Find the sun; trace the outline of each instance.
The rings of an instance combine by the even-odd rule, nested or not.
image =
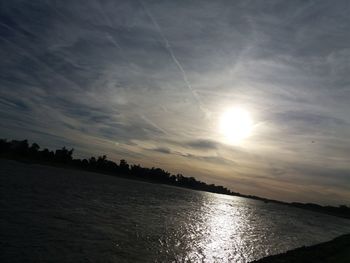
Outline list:
[[[230,143],[240,143],[244,139],[250,136],[252,131],[253,125],[253,121],[249,112],[242,108],[231,108],[224,112],[221,117],[220,122],[220,131],[226,138]]]

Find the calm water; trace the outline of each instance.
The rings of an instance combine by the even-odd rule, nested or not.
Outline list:
[[[350,232],[350,220],[347,220],[279,205],[236,197],[186,190],[170,187],[126,180],[84,172],[22,164],[10,161],[0,160],[1,219],[1,255],[0,262],[131,262],[246,262],[304,245],[308,245],[331,239],[338,235]]]

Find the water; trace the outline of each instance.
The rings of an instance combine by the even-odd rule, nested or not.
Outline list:
[[[0,262],[175,262],[247,262],[304,245],[309,245],[332,239],[338,235],[350,232],[350,220],[343,219],[280,205],[241,198],[120,179],[109,176],[65,169],[23,164],[11,161],[0,160],[1,213],[0,220],[1,231],[0,242]]]

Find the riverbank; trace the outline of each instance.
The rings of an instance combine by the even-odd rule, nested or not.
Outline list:
[[[128,165],[126,170],[120,169],[120,165],[102,158],[107,164],[107,169],[103,169],[98,165],[96,165],[96,160],[101,159],[93,157],[89,159],[95,159],[95,165],[83,165],[81,164],[88,160],[72,159],[68,162],[51,161],[43,159],[27,158],[29,156],[19,157],[1,154],[1,138],[0,141],[0,159],[15,161],[28,164],[35,164],[60,168],[76,170],[109,175],[126,179],[152,183],[161,184],[188,189],[194,190],[235,196],[262,201],[266,203],[270,202],[302,209],[343,218],[350,219],[350,207],[343,205],[337,207],[333,206],[323,206],[311,203],[290,203],[282,201],[274,200],[261,197],[243,194],[236,192],[234,192],[222,186],[218,186],[213,184],[209,184],[199,181],[192,177],[186,177],[179,174],[170,176],[170,173],[158,168],[143,168],[138,165]],[[141,169],[141,170],[149,171],[145,175],[136,171]],[[161,177],[162,173],[164,178]]]
[[[242,194],[219,185],[205,183],[193,177],[187,177],[180,174],[173,174],[160,168],[149,168],[134,164],[130,165],[125,159],[120,160],[119,164],[107,159],[106,155],[95,157],[93,156],[88,159],[77,159],[73,158],[73,149],[69,150],[65,147],[52,151],[45,149],[40,151],[40,146],[34,143],[30,146],[27,140],[18,141],[16,140],[8,141],[5,139],[0,139],[0,158],[18,161],[31,164],[38,164],[51,166],[105,174],[118,177],[158,184],[162,184],[177,187],[195,190],[242,197],[257,200],[295,207],[320,213],[328,214],[334,216],[350,219],[350,207],[345,205],[333,206],[324,206],[312,203],[300,203],[294,202],[290,203],[252,195]]]
[[[348,235],[343,235],[332,240],[331,241],[308,247],[303,247],[292,250],[276,255],[266,257],[256,261],[250,263],[317,263],[346,263],[350,262],[350,234],[346,234]]]

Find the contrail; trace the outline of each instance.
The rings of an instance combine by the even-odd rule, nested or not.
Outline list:
[[[0,39],[2,39],[6,42],[11,44],[12,46],[21,51],[22,51],[21,55],[25,56],[33,60],[38,64],[42,66],[47,70],[52,73],[55,73],[55,77],[61,77],[59,78],[63,81],[70,84],[74,84],[70,87],[75,87],[76,92],[81,90],[81,86],[74,81],[67,78],[66,76],[59,72],[51,66],[47,64],[40,59],[31,54],[31,53],[24,48],[20,46],[20,45],[1,36],[0,35]],[[14,30],[15,32],[17,31],[15,30]]]
[[[169,135],[167,131],[160,127],[152,121],[145,116],[146,115],[140,114],[140,117],[146,122],[155,128],[160,131],[164,134]]]
[[[182,75],[184,81],[187,87],[198,104],[200,109],[205,113],[209,113],[203,107],[198,95],[193,89],[189,81],[186,73],[181,64],[175,55],[170,44],[168,40],[165,36],[161,28],[156,20],[153,15],[149,12],[144,3],[140,0],[140,4],[142,5],[143,9],[152,22],[155,28],[156,28],[162,39],[165,47],[172,59],[175,64],[180,71]]]
[[[105,34],[107,39],[116,47],[120,50],[122,50],[121,46],[116,42],[114,38],[111,34],[106,32]]]
[[[95,1],[102,17],[106,24],[111,28],[113,28],[113,24],[112,24],[111,20],[104,10],[99,1]],[[108,40],[116,47],[120,50],[122,50],[121,46],[116,42],[114,38],[109,32],[105,32],[105,35]]]

